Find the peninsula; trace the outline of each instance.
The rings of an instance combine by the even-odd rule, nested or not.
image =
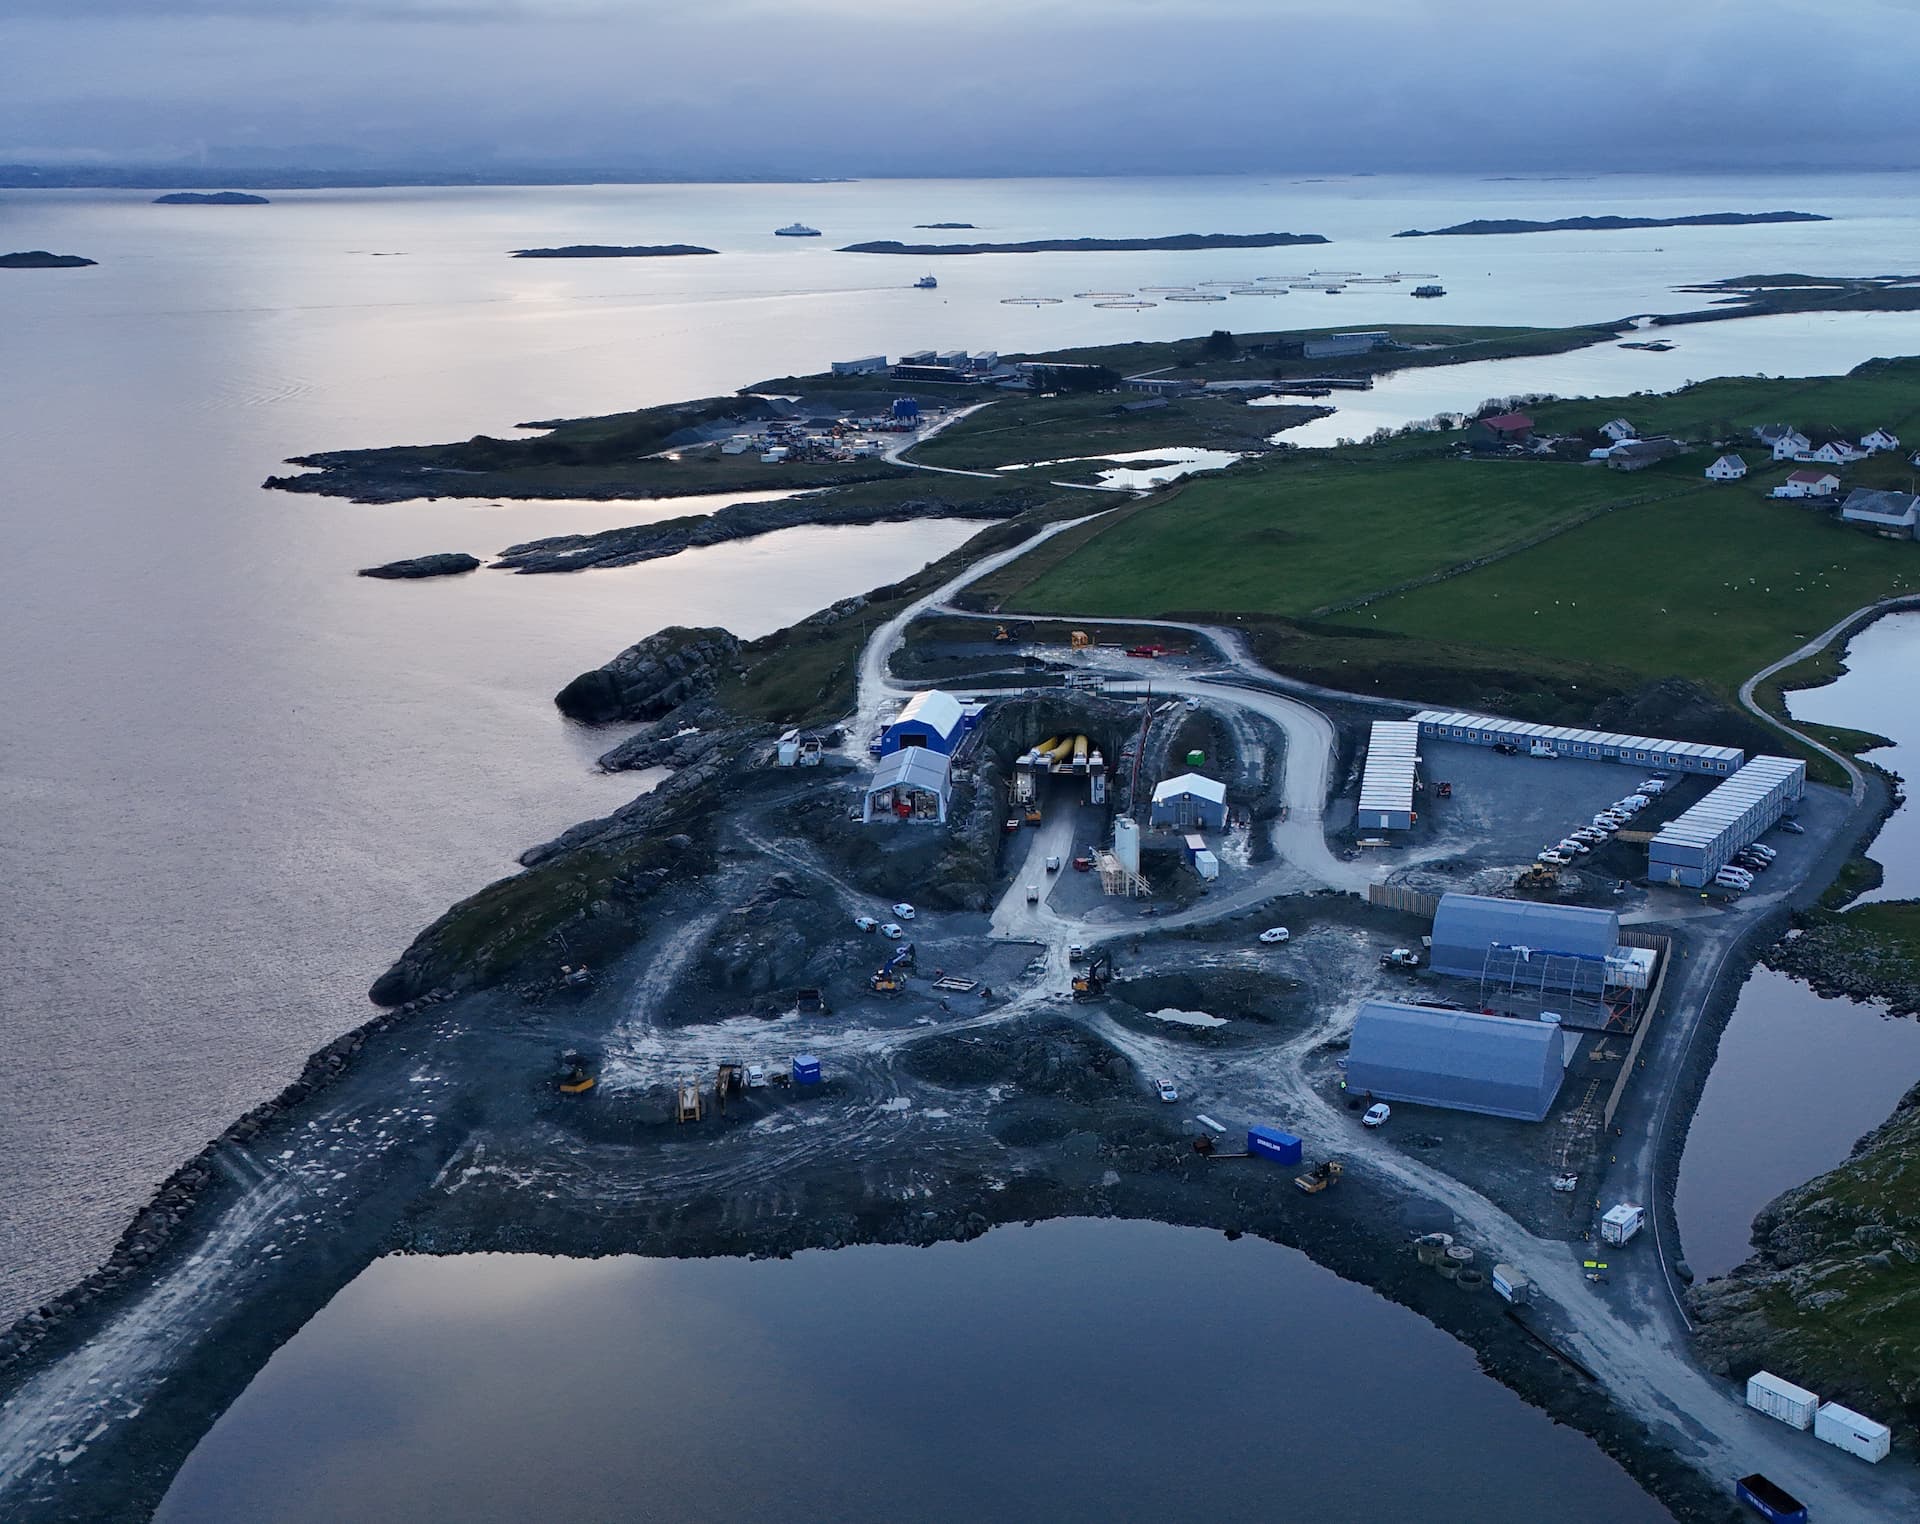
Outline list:
[[[209,192],[180,191],[155,197],[153,204],[162,205],[259,205],[270,204],[269,198],[255,194],[231,191]]]
[[[511,257],[527,259],[584,259],[673,257],[717,254],[715,249],[687,244],[624,246],[598,245],[573,245],[543,248],[530,248],[511,251]]]
[[[1007,243],[943,244],[908,244],[891,239],[844,246],[840,252],[927,256],[1009,253],[1117,251],[1185,251],[1279,247],[1330,242],[1324,235],[1287,233],[1223,234],[1179,234],[1153,238],[1096,238],[1046,239]]]
[[[1832,219],[1824,215],[1795,211],[1778,211],[1757,213],[1726,212],[1666,218],[1607,216],[1580,216],[1547,221],[1516,219],[1480,219],[1431,230],[1407,230],[1393,235],[1398,238],[1498,235],[1561,231],[1604,231],[1781,223],[1825,222]]]
[[[19,1521],[140,1516],[207,1427],[279,1345],[375,1257],[397,1251],[785,1255],[806,1247],[970,1239],[1001,1223],[1078,1214],[1186,1223],[1286,1242],[1454,1332],[1498,1379],[1597,1440],[1682,1519],[1726,1518],[1727,1477],[1763,1468],[1829,1519],[1912,1516],[1912,1468],[1859,1466],[1745,1410],[1733,1379],[1764,1363],[1893,1422],[1914,1399],[1905,1234],[1869,1235],[1873,1297],[1836,1282],[1783,1311],[1807,1272],[1859,1257],[1839,1238],[1810,1244],[1791,1218],[1835,1201],[1845,1238],[1912,1216],[1879,1164],[1911,1154],[1912,1107],[1850,1168],[1763,1217],[1770,1260],[1690,1304],[1716,1327],[1703,1346],[1687,1337],[1662,1160],[1684,1132],[1741,970],[1891,804],[1887,783],[1780,721],[1777,685],[1747,700],[1754,670],[1847,612],[1920,586],[1920,551],[1767,494],[1790,461],[1722,486],[1701,475],[1732,438],[1786,416],[1920,437],[1920,360],[1873,362],[1844,377],[1716,380],[1671,394],[1528,403],[1535,453],[1508,444],[1516,414],[1493,406],[1325,452],[1270,446],[1213,473],[1137,496],[1056,479],[1089,456],[1205,443],[1261,414],[1223,390],[1136,401],[1119,377],[1179,365],[1187,378],[1308,364],[1299,333],[1069,351],[1104,391],[951,392],[981,405],[899,438],[840,499],[969,494],[980,533],[920,571],[752,641],[716,628],[657,628],[559,690],[570,723],[612,723],[603,768],[671,770],[645,793],[520,854],[522,868],[447,910],[372,985],[373,1013],[169,1179],[99,1272],[0,1338],[0,1392],[22,1464],[0,1501]],[[1537,844],[1646,773],[1567,750],[1551,765],[1430,733],[1417,821],[1363,838],[1353,807],[1374,721],[1406,719],[1416,701],[1816,761],[1763,897],[1649,884],[1646,847],[1612,837],[1548,871]],[[1556,1015],[1540,1116],[1397,1097],[1387,1126],[1360,1125],[1355,1000],[1417,1005],[1462,1020],[1511,991],[1413,952],[1436,926],[1429,888],[1471,889],[1576,921],[1627,919],[1652,984],[1605,1011],[1569,984]],[[477,473],[576,498],[580,481],[726,471],[776,484],[789,459],[703,458],[689,440],[793,420],[766,398],[743,395],[542,426],[545,438],[305,457],[318,491]],[[1167,830],[1139,837],[1154,918],[1135,920],[1126,865],[1056,872],[1196,752],[1205,758],[1226,859],[1204,885]],[[1590,330],[1393,330],[1368,366],[1483,357],[1596,342]],[[686,520],[515,547],[510,570],[616,565],[692,532]],[[1582,1273],[1600,1201],[1643,1201],[1656,1229],[1612,1251],[1607,1283]],[[1679,448],[1640,471],[1590,467],[1590,451],[1615,416]],[[897,720],[932,748],[877,803],[867,744]],[[755,1088],[733,1066],[801,1033],[825,1073]],[[1660,547],[1595,599],[1543,600],[1626,544]],[[1210,1160],[1265,1124],[1284,1127],[1298,1165]],[[1639,822],[1671,820],[1720,781],[1683,770]],[[1045,736],[1086,737],[1102,775],[1033,760]],[[903,899],[918,910],[880,972],[870,924]],[[1525,1274],[1532,1302],[1510,1308],[1486,1283],[1495,1265]],[[908,694],[935,687],[980,704],[923,703],[901,716]],[[965,723],[965,774],[938,765]],[[1099,685],[1139,673],[1157,702]],[[1780,596],[1729,595],[1735,570]],[[420,1101],[422,1075],[458,1104]],[[1580,1188],[1551,1191],[1548,1159]],[[1902,462],[1848,466],[1863,481]]]
[[[97,265],[97,261],[77,255],[58,255],[44,249],[0,254],[0,268],[24,269],[31,268],[73,268]]]

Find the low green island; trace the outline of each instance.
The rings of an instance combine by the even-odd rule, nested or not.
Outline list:
[[[1143,238],[1086,238],[1029,240],[1022,242],[954,244],[910,244],[894,240],[879,240],[844,246],[839,252],[924,256],[968,255],[1002,253],[1137,251],[1186,251],[1282,247],[1330,242],[1324,235],[1291,233],[1217,234],[1188,234]]]
[[[624,246],[602,245],[572,245],[511,250],[511,257],[525,259],[580,259],[672,257],[713,255],[719,252],[711,248],[686,244]]]
[[[206,192],[178,191],[155,197],[153,205],[262,205],[271,204],[269,198],[255,194],[232,191]]]
[[[1755,213],[1723,212],[1674,217],[1579,216],[1545,221],[1518,219],[1478,219],[1430,230],[1406,230],[1393,235],[1398,238],[1501,235],[1561,231],[1609,231],[1786,223],[1823,222],[1833,220],[1826,215],[1794,211],[1774,211]]]
[[[97,265],[96,260],[76,255],[55,254],[45,250],[34,250],[0,254],[0,268],[11,269],[52,268],[77,268]]]

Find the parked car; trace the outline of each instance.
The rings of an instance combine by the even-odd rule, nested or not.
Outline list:
[[[1572,856],[1550,849],[1546,849],[1537,854],[1536,859],[1539,863],[1556,867],[1570,866],[1573,861]]]
[[[895,917],[903,921],[915,919],[915,910],[913,904],[904,902],[894,904],[891,908]]]
[[[1625,797],[1621,802],[1623,806],[1631,808],[1636,813],[1646,808],[1652,801],[1652,796],[1640,792],[1636,792]]]
[[[1744,892],[1752,887],[1751,880],[1732,876],[1723,869],[1712,880],[1713,886],[1736,892]]]
[[[890,939],[899,939],[904,935],[903,928],[897,923],[889,922],[881,925],[880,930],[881,934]]]
[[[1529,745],[1529,757],[1544,759],[1553,759],[1557,754],[1553,747],[1545,743],[1536,742]]]
[[[1643,781],[1638,785],[1637,792],[1650,796],[1656,796],[1665,792],[1669,786],[1668,780],[1663,777],[1655,775]]]
[[[1384,1124],[1390,1117],[1391,1113],[1389,1104],[1382,1102],[1376,1102],[1367,1109],[1362,1118],[1363,1125],[1370,1128],[1375,1128]]]
[[[1519,747],[1514,743],[1502,741],[1495,743],[1492,748],[1497,754],[1506,755],[1518,755]]]
[[[1571,832],[1570,839],[1587,843],[1591,846],[1604,843],[1608,838],[1606,832],[1590,827],[1586,827]]]
[[[853,923],[858,931],[865,933],[872,933],[878,929],[879,923],[877,919],[868,915],[860,915],[855,917]]]
[[[1782,819],[1779,823],[1780,829],[1790,834],[1804,834],[1806,828],[1796,820],[1790,819]]]
[[[1274,927],[1263,931],[1259,934],[1258,939],[1261,943],[1271,944],[1284,943],[1290,939],[1290,930],[1285,927]]]
[[[1162,1078],[1156,1081],[1155,1087],[1159,1098],[1163,1103],[1176,1103],[1179,1097],[1176,1085],[1170,1078]]]
[[[1754,879],[1752,874],[1736,866],[1729,865],[1721,868],[1715,875],[1715,882],[1735,883],[1744,888],[1752,886]]]
[[[1588,854],[1592,849],[1587,843],[1575,837],[1568,837],[1557,844],[1557,850],[1564,852],[1582,855]]]
[[[1745,849],[1763,857],[1770,861],[1777,857],[1777,850],[1760,842],[1753,842]]]

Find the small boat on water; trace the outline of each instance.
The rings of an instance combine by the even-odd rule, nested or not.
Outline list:
[[[914,282],[914,289],[936,289],[938,285],[936,277],[930,273],[921,277]]]
[[[792,237],[817,237],[821,236],[820,230],[798,222],[774,230],[775,236]]]
[[[1413,289],[1411,295],[1420,298],[1434,298],[1441,297],[1446,294],[1444,288],[1437,284],[1424,284]]]

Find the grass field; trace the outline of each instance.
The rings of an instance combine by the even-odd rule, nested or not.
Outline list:
[[[1190,482],[1178,497],[1084,532],[1077,550],[1051,569],[1017,562],[1001,586],[1017,608],[1086,615],[1165,615],[1187,610],[1303,617],[1487,555],[1622,504],[1705,491],[1700,478],[1657,469],[1630,475],[1550,462],[1380,459],[1349,451],[1264,461]],[[1039,573],[1016,591],[1013,579],[1035,570]]]
[[[1249,407],[1236,397],[1202,396],[1167,401],[1167,406],[1136,412],[1123,412],[1124,403],[1140,399],[1111,393],[1033,398],[1011,395],[954,423],[912,451],[910,458],[926,464],[972,470],[991,470],[1002,466],[1176,446],[1237,450],[1264,449],[1269,435],[1322,414],[1326,409],[1311,407]]]
[[[1557,682],[1566,701],[1627,678],[1691,677],[1729,700],[1746,675],[1859,607],[1891,594],[1920,590],[1920,547],[1843,526],[1828,507],[1767,497],[1789,467],[1765,465],[1756,442],[1746,450],[1756,472],[1741,484],[1708,485],[1700,474],[1719,440],[1745,438],[1758,422],[1789,421],[1818,438],[1828,429],[1854,439],[1877,426],[1920,440],[1920,359],[1873,362],[1844,377],[1779,382],[1737,377],[1673,394],[1544,404],[1531,410],[1545,431],[1588,431],[1615,415],[1700,445],[1695,452],[1637,474],[1533,459],[1457,460],[1438,436],[1264,458],[1127,508],[1053,542],[980,586],[980,600],[1018,610],[1105,617],[1213,612],[1263,626],[1263,649],[1353,687],[1428,699],[1454,666],[1484,690],[1506,666],[1531,690]],[[1847,485],[1878,484],[1911,474],[1897,455],[1841,471]]]

